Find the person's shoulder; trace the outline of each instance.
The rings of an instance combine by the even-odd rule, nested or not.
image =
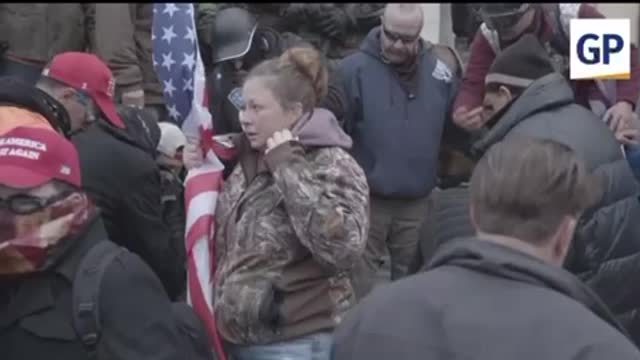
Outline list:
[[[597,341],[592,344],[586,345],[578,349],[575,359],[583,360],[593,360],[608,359],[625,360],[640,359],[640,353],[636,347],[628,340],[624,338],[621,334],[616,334],[616,338],[612,341],[605,339],[602,341]]]
[[[553,324],[551,329],[545,335],[551,342],[558,336],[568,336],[575,349],[585,349],[607,345],[625,346],[631,345],[626,337],[610,324],[596,314],[582,302],[550,288],[528,285],[522,289],[526,289],[527,302],[531,304],[528,308],[526,316],[521,315],[516,318],[520,320],[534,319],[538,324]],[[558,317],[562,317],[562,322],[557,321]]]
[[[571,342],[575,344],[577,354],[582,354],[577,358],[584,359],[640,359],[640,352],[625,335],[596,315],[589,309],[581,304],[569,299],[569,302],[563,303],[559,300],[554,301],[557,305],[553,314],[549,314],[549,322],[553,321],[552,316],[556,319],[560,314],[565,320],[561,326],[564,329],[557,333],[563,332],[567,334],[571,334]]]
[[[339,66],[343,71],[348,70],[353,70],[366,64],[370,62],[378,61],[366,54],[366,53],[359,49],[358,50],[344,58],[340,62]]]
[[[442,44],[433,43],[426,41],[424,42],[425,50],[429,53],[431,53],[434,57],[445,65],[446,65],[448,71],[454,76],[458,78],[462,76],[463,67],[462,62],[457,52],[452,47]]]
[[[448,293],[453,288],[457,287],[455,283],[447,289],[440,288],[442,271],[431,270],[406,277],[397,281],[377,286],[347,315],[336,333],[340,338],[348,343],[352,338],[357,337],[361,339],[370,337],[373,333],[391,338],[397,337],[408,329],[416,329],[416,332],[424,333],[425,329],[433,329],[437,328],[437,322],[430,321],[441,317],[444,310],[442,304],[448,302],[443,299],[453,300]],[[410,343],[412,335],[407,335],[406,344]]]
[[[440,296],[444,297],[448,295],[443,292],[435,292],[430,289],[438,287],[442,279],[448,279],[452,275],[457,276],[457,274],[452,274],[449,268],[440,267],[412,275],[391,283],[386,284],[375,288],[361,303],[363,308],[370,313],[376,313],[387,307],[395,307],[400,314],[405,312],[410,313],[418,308],[427,309],[431,308],[435,310],[437,301]],[[402,294],[401,299],[397,294]],[[456,283],[451,283],[455,287]],[[403,306],[398,306],[400,302]]]
[[[331,171],[341,171],[348,170],[350,173],[358,178],[364,178],[365,174],[357,162],[349,152],[341,147],[337,146],[329,146],[327,147],[322,147],[316,148],[309,152],[308,154],[318,167],[329,169]]]
[[[159,280],[148,264],[136,254],[127,250],[118,254],[105,270],[104,277],[104,286],[100,293],[107,296],[120,296],[126,293],[131,295],[142,290],[151,288],[163,292],[162,286]]]

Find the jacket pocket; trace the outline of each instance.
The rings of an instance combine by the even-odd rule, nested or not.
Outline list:
[[[275,335],[275,326],[279,320],[278,311],[274,306],[275,293],[271,282],[263,277],[261,279],[254,276],[247,276],[243,274],[241,279],[228,279],[217,292],[221,295],[216,301],[216,315],[220,323],[223,334],[228,341],[239,344],[265,343]]]
[[[77,335],[71,323],[71,318],[58,311],[52,310],[23,318],[20,322],[20,327],[25,331],[39,338],[60,341],[77,341]]]
[[[260,321],[268,328],[272,330],[274,334],[278,334],[280,328],[282,324],[281,308],[284,297],[283,292],[271,283],[270,289],[264,298],[262,303],[260,306],[258,316]]]

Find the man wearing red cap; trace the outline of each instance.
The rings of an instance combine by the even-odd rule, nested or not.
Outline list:
[[[127,132],[123,130],[124,124],[116,109],[113,98],[115,82],[111,71],[96,55],[77,52],[67,52],[55,56],[43,71],[38,87],[48,93],[65,107],[70,116],[72,139],[78,150],[85,189],[100,209],[110,238],[141,256],[159,276],[171,298],[176,299],[183,292],[186,285],[186,273],[184,265],[183,251],[178,251],[177,246],[184,246],[182,240],[176,242],[164,221],[162,215],[160,176],[154,158]]]
[[[69,360],[94,358],[101,359],[182,359],[185,351],[180,326],[172,314],[173,308],[159,281],[148,266],[137,256],[110,242],[100,217],[90,198],[82,191],[80,164],[73,144],[49,129],[18,127],[0,137],[0,346],[3,360],[61,358]],[[100,313],[99,324],[92,323],[96,312]]]

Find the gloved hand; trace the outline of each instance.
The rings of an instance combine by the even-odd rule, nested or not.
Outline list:
[[[332,5],[322,12],[322,14],[318,22],[319,28],[324,34],[330,37],[337,38],[345,35],[354,24],[354,20],[349,16],[345,10]]]
[[[122,94],[122,98],[121,100],[123,105],[135,107],[140,109],[144,108],[145,102],[144,95],[145,95],[143,90],[135,90],[133,91],[126,92]]]

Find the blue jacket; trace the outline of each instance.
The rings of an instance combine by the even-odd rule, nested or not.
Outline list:
[[[395,69],[384,61],[381,54],[380,27],[376,27],[370,32],[358,51],[341,62],[340,69],[349,108],[345,117],[345,128],[354,141],[352,154],[365,171],[373,195],[397,198],[416,198],[428,195],[436,185],[438,152],[444,124],[447,118],[457,82],[445,64],[423,45],[420,49],[415,92],[403,86]]]
[[[627,160],[637,181],[640,181],[640,145],[634,145],[625,147],[625,152]]]

